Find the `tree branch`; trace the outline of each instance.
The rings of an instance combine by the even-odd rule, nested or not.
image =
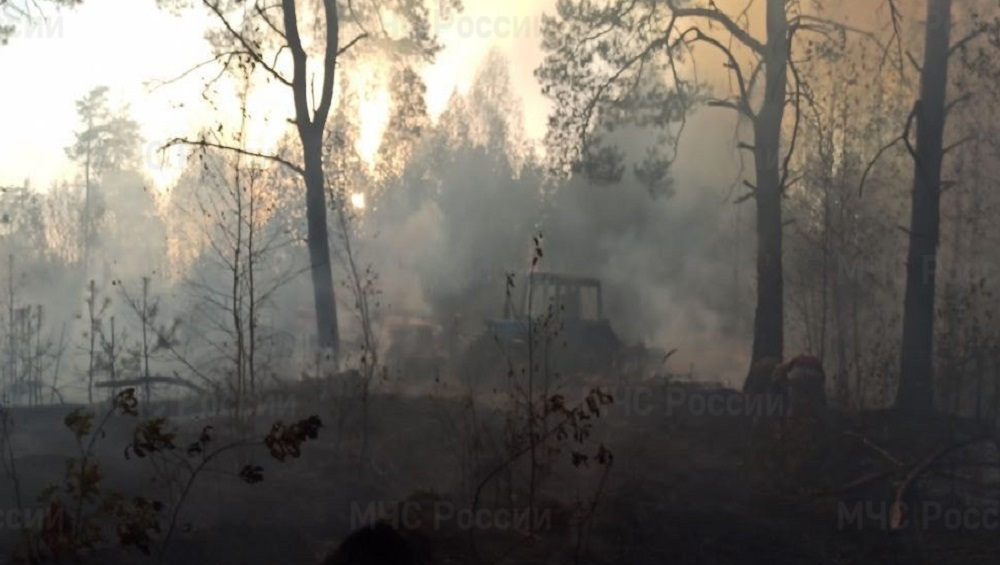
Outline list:
[[[945,116],[948,116],[953,109],[959,105],[967,101],[973,97],[972,92],[967,92],[959,97],[949,102],[945,105],[944,112]]]
[[[922,110],[922,100],[916,100],[912,108],[911,112],[908,116],[902,139],[907,148],[908,152],[914,160],[918,162],[919,166],[919,157],[916,150],[910,141],[910,132],[915,121],[919,116]]]
[[[292,85],[296,115],[296,122],[301,133],[314,124],[309,114],[306,83],[307,55],[302,45],[297,22],[295,0],[282,0],[285,31],[293,61],[293,72]]]
[[[596,90],[584,108],[582,114],[583,119],[578,134],[581,141],[581,149],[586,150],[587,142],[587,131],[593,118],[594,112],[598,103],[602,98],[605,92],[633,65],[643,60],[656,50],[669,44],[668,36],[665,36],[649,43],[640,53],[625,61],[622,66],[602,83],[597,86]],[[668,28],[672,30],[673,20]]]
[[[789,25],[790,35],[793,35],[798,30],[812,31],[820,34],[826,36],[833,31],[837,31],[847,33],[853,33],[870,40],[877,46],[884,51],[888,49],[874,33],[866,30],[843,23],[816,16],[805,14],[797,16],[790,21]]]
[[[974,133],[968,135],[957,141],[943,148],[942,152],[942,156],[947,155],[951,151],[964,144],[977,138],[977,135]]]
[[[229,34],[241,44],[245,50],[245,54],[266,70],[277,80],[287,86],[293,85],[271,65],[264,60],[261,54],[257,51],[257,47],[251,44],[241,33],[236,30],[222,12],[218,3],[207,0],[203,0],[203,4],[211,10],[221,22]]]
[[[748,31],[742,28],[718,8],[705,8],[701,7],[681,8],[677,6],[675,0],[667,0],[667,3],[672,13],[678,18],[683,17],[704,18],[720,24],[742,44],[756,53],[762,55],[765,49],[765,45],[750,35]]]
[[[897,144],[901,142],[905,143],[912,157],[916,160],[917,156],[915,150],[909,142],[909,138],[913,122],[916,118],[920,108],[920,101],[916,101],[907,119],[904,131],[901,135],[892,140],[878,151],[872,160],[867,165],[863,173],[859,186],[859,196],[863,196],[863,191],[867,177],[875,164],[886,151]]]
[[[300,166],[286,159],[276,155],[260,153],[233,146],[223,144],[210,141],[206,139],[196,140],[192,140],[185,138],[173,138],[159,148],[163,151],[175,145],[186,145],[204,148],[212,148],[234,152],[241,155],[252,157],[259,158],[278,163],[301,175],[304,175],[304,169]]]
[[[970,42],[985,32],[985,26],[979,26],[979,27],[958,41],[949,48],[948,55],[950,57],[957,51],[961,49]]]
[[[156,84],[149,90],[152,92],[160,88],[180,81],[188,76],[195,71],[224,59],[223,67],[227,67],[233,58],[243,53],[240,51],[229,51],[217,54],[210,59],[197,64],[178,75],[172,78],[164,80],[154,80],[149,82]]]
[[[339,20],[336,0],[323,0],[327,38],[324,61],[324,71],[320,103],[315,111],[313,123],[323,127],[326,122],[332,102],[333,90],[337,62],[337,58],[340,52],[339,47]]]
[[[913,53],[908,50],[906,53],[907,58],[918,74],[922,74],[923,71],[922,67],[913,54]]]
[[[802,82],[796,66],[793,60],[789,57],[788,62],[796,83],[795,93],[794,116],[793,132],[791,137],[788,151],[782,163],[782,172],[779,187],[783,194],[787,187],[786,183],[789,176],[789,166],[793,155],[799,132],[801,117],[801,94]]]
[[[937,461],[944,458],[952,453],[959,451],[977,443],[996,440],[996,436],[986,436],[984,437],[977,437],[958,443],[946,446],[928,456],[911,470],[906,476],[896,491],[893,503],[891,507],[890,528],[894,532],[902,528],[905,518],[904,514],[905,508],[903,501],[910,486]]]
[[[730,100],[716,99],[710,99],[706,101],[706,105],[710,107],[719,107],[731,109],[736,111],[740,111],[740,107],[737,103]]]
[[[896,47],[899,73],[901,79],[904,75],[903,64],[902,34],[901,33],[902,15],[895,3],[895,0],[887,0],[893,32],[892,36],[887,44],[886,48],[880,61],[879,67],[880,71],[888,55],[889,51],[889,44],[894,42]]]
[[[361,40],[369,37],[368,33],[364,32],[354,38],[347,43],[341,48],[337,52],[338,57],[343,54],[351,48],[357,43]]]
[[[278,28],[276,23],[272,21],[266,13],[264,8],[258,3],[255,3],[254,9],[271,31],[280,37],[287,43],[287,38],[284,33]],[[271,6],[268,8],[274,8],[278,6]]]
[[[697,41],[701,41],[713,46],[720,50],[729,61],[729,67],[734,73],[736,77],[739,90],[737,109],[752,121],[756,121],[756,116],[749,104],[749,95],[743,73],[732,51],[716,39],[703,33],[697,26],[688,29],[683,32],[675,43],[683,42],[688,45]],[[689,40],[684,37],[693,31],[695,38]]]
[[[764,60],[760,59],[754,67],[747,82],[747,92],[753,92],[757,81],[764,67]]]

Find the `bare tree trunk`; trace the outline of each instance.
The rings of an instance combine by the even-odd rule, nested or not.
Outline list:
[[[61,367],[61,363],[65,349],[66,322],[64,322],[60,334],[59,345],[55,353],[55,362],[53,372],[52,382],[50,387],[49,404],[54,404],[55,396],[59,392],[58,385],[58,381]],[[62,400],[61,393],[60,395],[60,400]]]
[[[827,332],[830,315],[830,295],[831,279],[830,266],[832,262],[831,254],[832,224],[832,205],[830,192],[833,179],[828,177],[824,181],[822,237],[821,241],[822,259],[822,266],[820,296],[820,324],[818,340],[818,348],[816,352],[821,361],[826,361],[825,357],[827,342]]]
[[[255,273],[260,260],[256,250],[254,237],[258,223],[256,215],[256,200],[257,193],[255,187],[251,185],[252,190],[248,191],[248,210],[247,261],[248,325],[248,349],[247,354],[249,386],[249,395],[252,400],[251,427],[252,431],[255,422],[257,403],[256,389],[257,349],[258,302]],[[252,175],[252,182],[257,181]]]
[[[115,316],[110,316],[110,326],[111,338],[109,343],[101,345],[106,351],[108,366],[109,379],[112,384],[112,387],[109,392],[109,400],[113,399],[117,391],[116,390],[117,374],[116,367],[118,359],[118,354],[116,340]]]
[[[782,257],[782,181],[779,163],[780,152],[781,124],[784,112],[790,44],[788,22],[784,0],[767,0],[767,43],[765,47],[765,88],[763,104],[754,124],[755,142],[757,237],[757,304],[755,312],[751,367],[766,358],[782,359],[783,353],[783,280]]]
[[[304,166],[303,174],[306,187],[307,232],[316,315],[318,347],[331,352],[333,367],[338,365],[339,334],[328,235],[325,175],[323,167],[323,135],[332,100],[339,44],[339,29],[338,8],[335,0],[323,0],[326,29],[326,44],[321,92],[315,111],[311,112],[309,106],[310,91],[307,79],[307,55],[302,45],[297,22],[295,0],[282,0],[285,33],[293,61],[292,87],[296,112],[295,121],[302,146]]]
[[[42,344],[41,338],[44,320],[43,315],[44,310],[42,305],[35,305],[35,321],[34,336],[35,342],[33,356],[33,381],[31,390],[33,398],[32,405],[42,405],[42,375],[43,371],[42,358],[44,351]]]
[[[922,70],[920,100],[915,108],[917,134],[907,266],[899,385],[896,397],[896,408],[906,412],[925,413],[933,410],[933,382],[932,378],[935,288],[935,271],[939,241],[940,205],[940,191],[951,22],[951,0],[928,0],[924,60]]]
[[[241,281],[244,268],[240,260],[244,255],[244,243],[243,226],[244,222],[243,201],[243,193],[246,188],[243,184],[239,157],[236,161],[233,190],[235,226],[232,243],[231,284],[231,297],[230,310],[235,348],[233,352],[234,388],[233,411],[233,428],[239,436],[245,432],[243,417],[244,390],[245,386],[246,340],[243,319],[243,295]],[[245,131],[245,115],[241,134]],[[252,257],[252,253],[247,253],[247,257]]]
[[[92,236],[92,228],[91,187],[91,151],[88,143],[85,164],[85,191],[84,214],[83,237],[83,265],[85,277],[91,274],[89,270],[90,263]],[[88,131],[93,128],[92,122],[88,122]]]
[[[862,363],[862,342],[860,316],[860,295],[859,286],[852,276],[849,280],[849,289],[851,309],[851,331],[853,355],[853,365],[855,373],[855,394],[858,404],[858,409],[862,409],[866,404],[867,400],[866,393],[867,389],[865,385],[869,383],[870,379],[863,378]]]
[[[87,301],[89,325],[89,339],[87,381],[88,404],[93,404],[93,395],[95,364],[96,348],[96,333],[97,327],[95,310],[96,294],[95,282],[92,278],[89,283],[89,293]]]
[[[149,360],[150,352],[148,336],[149,319],[148,295],[149,293],[150,277],[142,277],[142,314],[141,318],[142,328],[142,335],[143,375],[146,379],[145,390],[145,403],[148,408],[151,403],[151,385],[149,379],[150,375],[149,368]]]
[[[14,255],[10,254],[8,262],[8,293],[7,314],[7,334],[8,340],[7,362],[6,366],[7,370],[7,379],[6,386],[10,387],[10,394],[15,393],[13,388],[17,381],[16,369],[15,352],[14,314],[15,310],[15,285],[14,268],[15,262]]]
[[[339,345],[339,337],[328,232],[325,175],[322,165],[322,128],[318,131],[303,132],[302,137],[304,155],[308,236],[308,246],[316,312],[318,346],[324,350],[331,350],[333,355],[332,364],[337,365]]]

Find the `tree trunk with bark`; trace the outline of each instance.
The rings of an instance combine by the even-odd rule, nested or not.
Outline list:
[[[282,0],[285,32],[293,62],[292,86],[296,112],[295,121],[302,145],[304,182],[306,187],[306,205],[308,246],[316,312],[317,345],[332,356],[330,360],[336,369],[338,362],[339,337],[327,220],[326,181],[323,160],[323,136],[332,101],[337,59],[339,52],[339,23],[336,0],[323,0],[326,29],[326,43],[321,93],[315,110],[310,112],[307,73],[307,55],[303,47],[298,27],[295,0]]]
[[[940,226],[940,193],[951,24],[951,0],[928,0],[925,30],[925,50],[921,78],[920,99],[914,109],[917,126],[917,137],[914,158],[914,175],[911,199],[912,206],[906,272],[906,282],[899,386],[896,397],[896,409],[919,414],[933,410],[933,348],[935,289],[935,274]]]
[[[306,201],[308,245],[316,315],[318,345],[321,349],[332,351],[333,361],[336,365],[339,347],[339,334],[328,232],[325,175],[322,166],[322,129],[318,132],[309,132],[303,136],[303,149],[305,168]]]
[[[783,319],[782,212],[783,182],[780,169],[781,127],[784,112],[790,47],[789,26],[784,0],[767,0],[767,42],[764,48],[765,82],[764,100],[754,125],[756,184],[755,188],[757,231],[757,304],[755,312],[751,367],[768,358],[783,359]]]

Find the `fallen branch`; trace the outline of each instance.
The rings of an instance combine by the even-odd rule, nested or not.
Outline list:
[[[903,500],[907,491],[917,478],[924,474],[935,462],[955,452],[980,442],[988,441],[993,443],[996,439],[993,435],[977,437],[963,442],[946,446],[934,452],[911,470],[898,488],[891,508],[890,521],[890,530],[897,531],[901,529],[904,517]]]

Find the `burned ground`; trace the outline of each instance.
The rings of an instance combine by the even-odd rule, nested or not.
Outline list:
[[[982,518],[976,525],[968,518],[996,516],[996,494],[973,486],[996,477],[974,467],[997,464],[992,442],[946,454],[910,481],[907,477],[940,448],[978,437],[974,425],[944,420],[913,427],[886,413],[835,415],[822,459],[808,481],[786,474],[775,455],[752,436],[755,409],[711,414],[712,397],[738,397],[740,393],[719,387],[663,382],[643,384],[642,395],[620,389],[617,403],[606,407],[594,422],[588,445],[604,445],[613,455],[613,464],[571,465],[572,442],[547,442],[563,449],[540,458],[534,505],[538,517],[536,532],[525,531],[527,470],[523,458],[488,481],[470,460],[474,455],[486,468],[504,457],[485,448],[471,454],[464,440],[476,435],[483,446],[495,441],[504,421],[503,411],[480,409],[475,434],[467,426],[468,406],[454,400],[424,396],[372,395],[368,458],[359,460],[360,438],[352,425],[337,429],[329,400],[296,399],[294,411],[318,414],[326,423],[317,441],[304,444],[302,457],[283,464],[271,461],[263,451],[246,455],[263,468],[264,481],[249,485],[234,478],[238,460],[222,460],[213,473],[201,477],[178,520],[183,526],[166,551],[164,563],[264,564],[269,563],[317,563],[352,531],[373,518],[392,519],[401,530],[416,530],[430,541],[435,563],[507,562],[512,563],[963,563],[994,562],[997,524]],[[16,461],[27,508],[37,504],[31,494],[57,475],[57,460],[72,453],[72,441],[41,444],[31,438],[52,435],[53,424],[69,406],[16,410],[15,447],[33,450]],[[101,488],[151,496],[161,490],[146,460],[124,460],[122,446],[129,442],[132,418],[115,416],[97,452],[105,476]],[[82,558],[107,563],[143,563],[150,559],[133,550],[103,549]],[[890,508],[900,484],[909,484],[904,498],[913,512],[898,532],[892,528]],[[206,419],[176,418],[180,435],[197,433]],[[484,483],[474,513],[472,503],[474,483]],[[277,417],[272,413],[259,416],[259,431]],[[3,489],[3,507],[14,507],[10,489]],[[5,545],[15,532],[5,527]]]

